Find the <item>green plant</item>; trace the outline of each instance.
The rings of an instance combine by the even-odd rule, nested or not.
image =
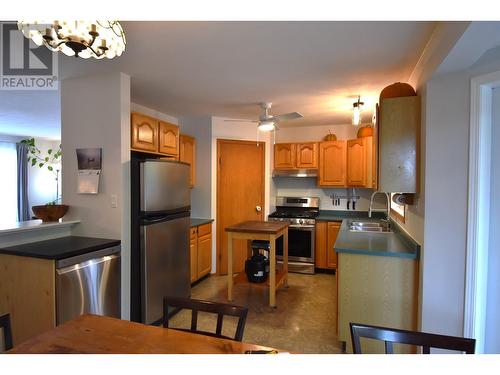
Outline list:
[[[30,162],[32,167],[47,168],[47,170],[53,173],[55,178],[56,184],[56,199],[45,204],[54,205],[62,198],[59,195],[59,169],[54,169],[54,165],[60,163],[62,155],[61,145],[59,144],[58,149],[48,149],[46,154],[42,154],[41,150],[37,147],[34,138],[29,138],[21,141],[21,143],[26,145],[28,150],[28,162]]]
[[[21,143],[26,144],[28,149],[28,162],[31,162],[32,167],[36,165],[40,168],[46,167],[50,171],[55,173],[53,165],[59,163],[61,159],[62,153],[61,148],[61,144],[57,150],[53,149],[48,149],[46,155],[42,155],[41,150],[36,146],[34,138],[29,138],[21,141]]]

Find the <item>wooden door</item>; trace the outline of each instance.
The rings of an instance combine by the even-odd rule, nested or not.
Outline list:
[[[202,237],[198,237],[198,262],[197,260],[198,266],[198,279],[210,273],[211,272],[212,256],[212,235],[207,235]]]
[[[301,168],[316,169],[318,166],[318,143],[314,142],[309,143],[301,143],[296,145],[296,149],[297,153],[296,158],[296,167]]]
[[[195,138],[187,135],[181,134],[179,144],[179,161],[184,162],[190,164],[190,178],[189,185],[191,188],[194,187],[195,181]]]
[[[334,246],[341,224],[340,222],[328,222],[327,246],[327,267],[333,269],[337,269],[337,254],[334,250]]]
[[[179,151],[179,130],[178,126],[169,123],[164,121],[159,121],[159,144],[158,151],[165,154],[172,155],[178,155]]]
[[[323,186],[346,186],[346,141],[329,141],[327,142],[320,142],[319,147],[319,168],[318,185]]]
[[[356,139],[347,141],[347,185],[352,186],[365,187],[367,184],[367,182],[366,138],[360,138]]]
[[[257,143],[253,141],[217,140],[217,254],[217,274],[227,274],[227,234],[224,228],[249,220],[264,220],[265,158],[265,142]],[[240,272],[244,270],[244,262],[247,257],[247,240],[235,240],[233,246],[234,272]]]
[[[316,222],[315,243],[315,265],[317,268],[326,269],[327,267],[327,253],[326,249],[327,245],[327,222]]]
[[[294,169],[296,162],[296,144],[290,143],[285,143],[281,144],[275,144],[274,149],[274,169]]]
[[[158,121],[150,117],[137,113],[131,113],[131,148],[134,149],[143,151],[158,152]]]

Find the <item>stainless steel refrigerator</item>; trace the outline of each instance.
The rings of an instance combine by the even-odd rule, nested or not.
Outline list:
[[[189,165],[184,163],[154,159],[132,159],[132,204],[131,311],[131,319],[146,324],[157,324],[161,321],[163,312],[162,303],[164,296],[190,297],[190,268],[189,245],[190,210],[189,169]]]

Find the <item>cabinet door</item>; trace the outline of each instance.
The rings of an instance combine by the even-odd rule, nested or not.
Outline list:
[[[190,164],[190,179],[189,186],[194,188],[195,180],[195,138],[186,135],[180,134],[179,157],[179,161],[184,162]]]
[[[320,142],[319,147],[319,170],[318,185],[323,186],[346,186],[346,141],[329,141],[327,142]]]
[[[284,144],[275,144],[274,149],[274,169],[295,169],[295,161],[296,155],[295,151],[296,149],[296,145],[291,143]]]
[[[154,119],[147,116],[142,115],[138,113],[131,113],[131,148],[144,151],[158,152],[158,121]]]
[[[371,188],[373,184],[372,172],[373,164],[372,148],[373,148],[373,137],[366,137],[347,141],[347,185],[351,186]]]
[[[158,152],[171,155],[178,155],[179,151],[179,130],[178,126],[163,121],[159,121],[159,145]]]
[[[198,271],[198,258],[197,243],[197,239],[196,237],[193,239],[191,239],[190,244],[190,265],[191,283],[192,283],[198,279],[197,273]]]
[[[316,222],[315,243],[315,265],[317,268],[326,269],[327,267],[327,222]]]
[[[366,153],[365,138],[360,138],[356,139],[347,141],[347,186],[356,186],[363,187],[367,184],[366,167]]]
[[[318,144],[314,142],[315,143],[301,143],[296,145],[297,156],[296,157],[296,168],[307,168],[314,169],[318,167]]]
[[[212,238],[211,234],[198,238],[198,278],[200,278],[211,272],[212,254]]]
[[[327,268],[337,269],[337,254],[334,250],[334,246],[341,224],[340,222],[328,222],[327,245]]]

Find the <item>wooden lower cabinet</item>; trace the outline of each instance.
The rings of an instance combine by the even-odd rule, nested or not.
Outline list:
[[[316,257],[315,264],[316,268],[325,269],[337,269],[337,254],[333,248],[342,222],[320,222],[322,221],[316,223],[316,231],[315,244]]]
[[[211,232],[212,224],[208,223],[195,227],[191,227],[190,248],[191,280],[193,283],[211,272],[212,258],[212,236]]]

